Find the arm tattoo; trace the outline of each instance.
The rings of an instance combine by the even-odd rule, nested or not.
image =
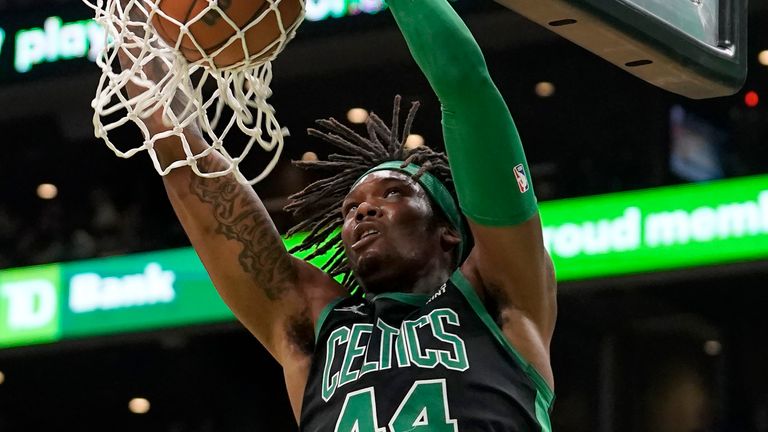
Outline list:
[[[191,184],[191,192],[203,202],[210,205],[213,209],[214,216],[218,224],[216,230],[217,234],[224,235],[227,239],[239,242],[244,247],[239,256],[239,262],[243,270],[250,275],[271,301],[279,300],[290,286],[295,283],[297,276],[291,257],[280,240],[269,216],[260,204],[242,191],[245,186],[228,176],[206,179],[191,173],[193,177]],[[208,169],[201,164],[201,168]]]

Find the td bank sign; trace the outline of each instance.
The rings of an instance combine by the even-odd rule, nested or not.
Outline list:
[[[0,348],[25,344],[55,342],[67,333],[67,325],[77,327],[78,323],[88,319],[87,315],[97,315],[102,312],[141,308],[173,302],[176,296],[174,282],[176,278],[174,272],[164,269],[157,263],[151,262],[146,265],[141,273],[105,276],[92,272],[67,274],[66,265],[60,264],[12,270],[0,272]]]
[[[30,342],[43,343],[57,340],[60,336],[59,317],[59,301],[61,294],[60,274],[58,265],[44,266],[4,271],[0,275],[0,347],[17,345]]]

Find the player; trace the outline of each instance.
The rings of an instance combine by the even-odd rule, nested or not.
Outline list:
[[[398,99],[390,127],[373,114],[368,122],[368,137],[361,137],[332,119],[319,123],[330,132],[309,131],[346,151],[347,155],[331,155],[329,161],[298,163],[307,168],[322,168],[336,173],[291,197],[288,209],[304,221],[294,229],[312,232],[298,249],[320,253],[341,246],[323,270],[290,255],[255,192],[229,176],[212,179],[197,178],[187,167],[174,170],[163,179],[172,205],[220,295],[236,315],[282,366],[293,413],[303,431],[548,431],[554,383],[548,352],[556,317],[556,286],[550,258],[543,245],[541,225],[521,143],[508,109],[489,76],[480,48],[446,0],[389,0],[390,7],[414,57],[442,102],[444,135],[448,157],[424,147],[411,151],[402,148],[417,108],[413,106],[400,132]],[[161,163],[186,158],[177,140],[167,139],[155,145]],[[198,130],[193,126],[184,131],[196,153],[208,147]],[[224,167],[216,152],[199,162],[207,171]],[[358,284],[367,294],[366,299],[347,295],[347,289]],[[158,113],[150,123],[154,133],[164,130]],[[157,65],[148,65],[150,77],[164,73]],[[331,276],[345,274],[343,285]]]

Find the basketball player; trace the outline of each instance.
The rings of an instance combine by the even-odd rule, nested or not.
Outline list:
[[[195,176],[188,167],[174,170],[163,179],[172,205],[221,296],[236,315],[281,365],[294,414],[303,431],[379,432],[384,431],[550,431],[549,412],[553,399],[553,375],[548,357],[556,316],[556,287],[551,260],[543,246],[541,224],[522,146],[508,109],[489,76],[482,54],[471,34],[446,0],[389,0],[390,7],[414,57],[442,102],[444,135],[448,157],[424,147],[412,151],[403,149],[418,105],[413,106],[400,132],[399,98],[389,127],[375,114],[367,121],[368,137],[361,136],[332,119],[318,122],[329,132],[309,131],[344,150],[347,155],[332,155],[328,161],[297,163],[306,168],[322,168],[335,173],[291,197],[288,209],[304,222],[292,230],[311,232],[298,249],[334,253],[323,270],[290,255],[253,188],[237,183],[232,175],[208,180]],[[185,157],[178,140],[168,139],[155,146],[163,165]],[[196,152],[207,148],[199,130],[190,126],[185,132]],[[199,162],[205,170],[221,169],[223,161],[215,152]],[[367,297],[348,296],[348,289],[359,285]],[[157,113],[151,132],[161,132],[164,127]],[[343,284],[333,280],[343,274]]]

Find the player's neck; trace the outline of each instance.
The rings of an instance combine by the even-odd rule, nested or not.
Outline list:
[[[409,292],[421,294],[430,294],[433,292],[450,278],[451,272],[447,269],[440,269],[429,273],[429,275],[418,279],[412,286],[411,290]]]
[[[420,294],[430,294],[448,280],[451,274],[451,270],[445,266],[427,266],[416,272],[407,272],[388,278],[384,278],[372,281],[368,281],[364,286],[366,292],[374,295],[387,292],[396,292]]]

